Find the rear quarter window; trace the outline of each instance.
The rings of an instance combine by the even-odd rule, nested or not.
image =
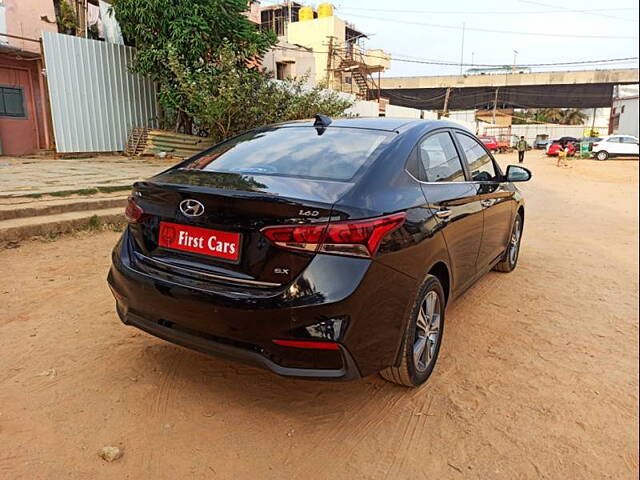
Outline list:
[[[311,127],[281,127],[268,130],[250,132],[213,147],[182,168],[214,172],[262,175],[279,175],[343,181],[350,180],[367,161],[379,154],[380,146],[391,138],[393,134],[385,131],[337,127],[318,129]]]

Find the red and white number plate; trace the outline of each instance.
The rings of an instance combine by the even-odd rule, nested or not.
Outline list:
[[[238,261],[240,252],[240,233],[222,231],[166,222],[161,222],[159,233],[159,246],[166,248],[196,253],[228,260],[233,261]]]

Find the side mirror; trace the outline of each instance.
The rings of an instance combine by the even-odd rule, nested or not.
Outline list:
[[[531,171],[526,168],[516,165],[509,165],[507,168],[505,177],[507,182],[525,182],[530,180],[532,176]]]

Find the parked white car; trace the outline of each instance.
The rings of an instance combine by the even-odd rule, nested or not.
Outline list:
[[[638,138],[628,135],[610,135],[597,142],[593,143],[592,150],[596,159],[603,161],[613,156],[639,156],[639,142]]]

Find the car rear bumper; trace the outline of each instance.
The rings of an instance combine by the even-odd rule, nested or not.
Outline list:
[[[158,277],[140,270],[132,258],[130,239],[126,231],[115,249],[108,282],[116,300],[118,314],[123,322],[163,339],[207,354],[248,363],[285,376],[322,379],[350,380],[371,374],[394,363],[403,329],[404,311],[410,298],[415,281],[406,275],[371,260],[318,254],[301,275],[291,285],[270,289],[249,289],[231,285],[216,285],[213,290],[184,284],[178,278]],[[337,350],[314,350],[276,345],[272,339],[330,341],[338,343]]]
[[[136,327],[159,338],[208,355],[236,361],[266,369],[283,376],[317,379],[353,380],[360,378],[360,373],[352,357],[342,346],[340,352],[343,362],[343,367],[338,369],[322,369],[287,367],[279,365],[262,354],[252,350],[214,341],[197,334],[189,333],[131,313],[122,314],[118,307],[118,313],[124,324]]]

